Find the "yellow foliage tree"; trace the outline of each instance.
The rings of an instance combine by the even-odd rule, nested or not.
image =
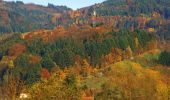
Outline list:
[[[138,50],[139,46],[139,41],[137,37],[135,37],[134,41],[135,39],[135,46]]]
[[[126,58],[131,58],[133,55],[133,53],[129,45],[126,49]]]
[[[10,60],[9,65],[8,63],[8,67],[11,69],[14,68],[14,64],[13,60]]]
[[[115,58],[116,62],[118,62],[122,61],[123,57],[123,53],[122,49],[116,48],[115,49]]]
[[[89,63],[88,63],[86,59],[83,60],[82,72],[83,76],[88,77],[89,76],[91,72],[91,68]]]

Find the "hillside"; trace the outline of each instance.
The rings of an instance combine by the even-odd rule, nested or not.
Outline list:
[[[19,1],[15,2],[6,2],[0,0],[0,82],[0,99],[5,100],[56,100],[168,100],[170,96],[170,27],[169,0],[107,0],[98,4],[76,10],[73,10],[64,6],[56,6],[49,3],[47,7],[34,4],[25,4]]]
[[[1,14],[0,15],[0,33],[21,32],[21,33],[26,32],[27,32],[39,29],[53,29],[57,27],[58,26],[69,27],[73,25],[83,26],[87,25],[92,26],[99,26],[104,24],[105,25],[118,29],[127,29],[131,30],[138,29],[150,30],[155,33],[164,40],[168,40],[170,37],[170,18],[169,20],[170,14],[170,9],[169,4],[170,6],[170,1],[166,0],[141,0],[143,1],[135,0],[107,0],[102,3],[100,3],[73,11],[73,10],[64,6],[56,6],[52,4],[48,4],[48,6],[47,7],[34,4],[25,4],[21,2],[9,2],[1,1],[0,6],[1,4],[0,10]],[[95,15],[94,17],[94,12],[96,12]]]
[[[170,53],[165,52],[157,46],[157,41],[155,35],[143,30],[137,30],[133,31],[125,30],[112,30],[103,26],[93,28],[91,27],[79,27],[73,26],[67,29],[62,27],[52,30],[39,30],[30,32],[23,34],[5,34],[0,36],[0,75],[1,82],[0,87],[1,89],[0,94],[0,98],[5,98],[9,99],[14,98],[18,99],[22,93],[26,93],[30,99],[47,99],[51,98],[65,100],[71,99],[76,100],[82,100],[87,97],[102,100],[106,98],[114,99],[115,98],[122,100],[126,99],[130,100],[150,100],[152,97],[155,100],[164,99],[166,100],[169,96],[169,64]]]
[[[143,0],[139,2],[138,0],[107,0],[102,3],[97,4],[87,7],[79,9],[74,11],[64,6],[56,6],[52,4],[47,4],[49,5],[47,7],[33,4],[25,4],[22,2],[9,2],[1,1],[0,6],[1,4],[0,11],[1,12],[0,17],[0,33],[21,32],[27,32],[39,29],[53,29],[57,27],[58,26],[68,27],[68,26],[76,24],[76,25],[81,26],[93,24],[98,25],[102,24],[109,25],[115,28],[122,29],[122,28],[127,29],[132,29],[130,30],[141,28],[139,29],[144,29],[146,30],[152,28],[156,31],[153,31],[162,39],[169,39],[170,37],[170,18],[169,20],[170,14],[170,6],[169,8],[170,2],[167,0]],[[93,16],[95,11],[97,17]]]
[[[62,20],[66,17],[67,19],[67,13],[72,10],[71,9],[64,6],[55,6],[51,4],[47,4],[49,5],[46,7],[38,5],[32,4],[24,4],[24,3],[19,1],[15,2],[11,2],[1,1],[0,4],[0,33],[20,32],[26,32],[31,31],[37,29],[52,29],[58,25],[60,23],[61,25],[67,23],[67,21],[64,23]]]
[[[81,9],[88,10],[88,14],[92,14],[94,9],[95,11],[96,9],[96,13],[97,12],[99,16],[105,16],[122,15],[127,15],[138,16],[139,14],[143,14],[150,15],[154,12],[156,12],[160,13],[163,17],[168,18],[170,17],[170,12],[169,14],[170,9],[169,4],[170,6],[170,1],[168,0],[107,0],[102,3],[95,4],[95,5],[84,8]]]
[[[155,33],[162,39],[166,39],[165,40],[170,38],[170,12],[170,1],[168,0],[107,0],[102,3],[99,3],[92,6],[86,7],[78,10],[82,13],[82,17],[84,16],[89,17],[93,15],[95,10],[97,18],[96,19],[97,22],[103,22],[101,23],[112,25],[112,27],[118,28],[133,29],[144,29],[146,30],[151,28],[155,29]]]

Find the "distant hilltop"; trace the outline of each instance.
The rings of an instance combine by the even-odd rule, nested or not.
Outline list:
[[[94,5],[78,9],[79,10],[72,10],[72,9],[65,6],[56,6],[52,4],[48,4],[48,6],[45,6],[33,4],[25,4],[21,1],[11,2],[1,1],[0,5],[0,33],[22,32],[28,32],[39,29],[53,29],[59,26],[68,27],[73,26],[71,25],[83,26],[87,26],[88,25],[94,27],[102,25],[108,25],[113,27],[114,28],[120,29],[120,28],[132,30],[136,29],[140,29],[151,30],[152,32],[156,32],[160,37],[164,39],[165,38],[169,39],[170,34],[170,30],[169,26],[170,22],[170,1],[168,0],[141,0],[140,2],[137,0],[107,0],[101,3],[95,4]]]

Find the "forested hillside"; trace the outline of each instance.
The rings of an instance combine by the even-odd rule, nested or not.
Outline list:
[[[19,1],[15,2],[6,2],[0,0],[0,82],[0,100],[18,100],[22,99],[35,100],[169,100],[170,98],[170,14],[170,0],[107,0],[102,3],[97,4],[76,10],[73,10],[64,6],[56,6],[49,3],[47,7],[33,4],[25,4]]]
[[[170,16],[170,12],[169,14],[170,8],[170,1],[168,0],[107,0],[102,3],[101,3],[85,8],[89,10],[88,12],[91,13],[93,13],[93,10],[96,10],[97,13],[102,16],[106,16],[121,15],[128,15],[137,16],[142,13],[142,14],[151,15],[154,11],[158,12],[162,15],[163,15],[164,18],[169,18]]]
[[[76,24],[77,25],[81,26],[88,25],[98,26],[102,24],[119,29],[127,29],[131,30],[136,29],[141,29],[150,30],[158,35],[162,39],[166,39],[166,40],[170,38],[170,26],[169,28],[170,22],[169,18],[170,16],[170,1],[166,0],[141,0],[143,1],[137,0],[107,0],[102,3],[96,4],[95,5],[79,9],[74,11],[69,8],[65,6],[56,6],[52,4],[47,4],[49,5],[47,7],[33,4],[25,4],[21,2],[9,2],[1,1],[0,4],[1,5],[0,10],[1,14],[0,15],[0,33],[21,32],[27,32],[38,29],[53,29],[59,26],[68,27]],[[95,15],[97,17],[94,17],[94,12],[96,12]]]
[[[23,94],[27,95],[31,99],[47,99],[51,98],[65,100],[71,99],[78,100],[85,100],[82,98],[92,98],[104,100],[105,98],[123,100],[125,99],[130,100],[130,99],[135,100],[137,99],[142,100],[152,100],[153,97],[154,100],[165,99],[169,98],[169,88],[170,84],[169,82],[170,72],[169,68],[170,62],[169,63],[170,52],[159,47],[157,43],[159,42],[154,34],[148,32],[143,30],[136,30],[132,31],[126,30],[101,30],[101,27],[97,32],[96,28],[80,28],[74,28],[74,32],[78,34],[69,34],[71,29],[68,29],[69,33],[65,28],[59,31],[53,30],[41,30],[28,33],[26,35],[22,34],[5,34],[0,36],[0,75],[1,82],[0,85],[0,97],[8,99],[14,98],[18,99]],[[82,37],[77,36],[85,33],[82,32],[91,32],[91,34],[85,35]],[[54,36],[63,33],[65,35]]]
[[[58,25],[59,24],[65,24],[61,21],[66,17],[67,19],[67,14],[71,9],[64,6],[55,6],[51,4],[47,4],[49,5],[46,7],[38,5],[32,4],[24,4],[24,3],[20,1],[14,2],[9,2],[1,1],[0,4],[0,33],[20,32],[26,32],[31,31],[37,29],[52,29]],[[62,19],[61,17],[62,15]]]
[[[169,29],[170,21],[170,1],[168,0],[107,0],[102,3],[96,4],[95,5],[80,9],[80,12],[83,12],[82,16],[84,16],[84,13],[86,16],[90,16],[93,15],[94,11],[95,11],[98,17],[98,22],[101,22],[106,24],[109,20],[109,24],[114,25],[114,27],[119,28],[124,28],[128,29],[139,28],[143,29],[154,28],[156,33],[163,39],[169,39],[170,35],[170,27]],[[118,17],[115,19],[111,17],[111,16]],[[111,20],[114,19],[114,21]],[[116,19],[116,23],[115,21]]]

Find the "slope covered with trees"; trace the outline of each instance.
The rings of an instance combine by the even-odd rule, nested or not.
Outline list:
[[[97,4],[93,6],[91,6],[85,9],[88,9],[89,13],[93,14],[93,10],[97,10],[95,11],[101,16],[105,16],[122,15],[128,15],[137,16],[142,13],[142,14],[151,15],[154,11],[158,12],[166,18],[169,18],[170,16],[169,12],[170,8],[169,9],[170,1],[166,0],[107,0],[102,3]]]
[[[65,18],[67,18],[67,15],[68,11],[71,11],[71,9],[64,6],[55,6],[51,4],[47,4],[49,5],[46,7],[38,5],[32,4],[25,4],[22,2],[21,1],[13,2],[0,1],[0,33],[20,32],[26,32],[31,31],[37,29],[44,29],[42,28],[48,29],[52,29],[58,25],[59,24],[64,24],[62,20]],[[61,17],[62,15],[62,19]]]
[[[87,100],[85,99],[103,100],[107,99],[112,100],[166,100],[170,99],[170,62],[169,43],[163,40],[168,39],[170,30],[169,25],[169,16],[168,12],[169,6],[169,0],[107,0],[105,2],[73,11],[65,6],[55,6],[51,4],[46,7],[33,4],[24,4],[21,2],[8,2],[0,1],[0,8],[0,30],[2,32],[12,32],[8,34],[0,34],[0,99],[13,100],[24,99],[39,100],[43,99],[52,100]]]
[[[170,35],[169,27],[170,11],[170,1],[166,0],[107,0],[102,3],[95,4],[95,5],[80,9],[79,11],[83,14],[81,15],[84,16],[85,15],[89,17],[93,16],[94,12],[96,13],[96,19],[92,18],[94,22],[102,23],[107,25],[108,24],[113,26],[111,27],[130,29],[134,29],[138,28],[143,29],[148,29],[153,28],[155,33],[163,39],[169,39]]]
[[[1,43],[2,43],[0,52],[1,62],[0,60],[1,76],[0,74],[1,82],[1,87],[6,89],[3,90],[8,92],[7,85],[12,85],[11,82],[20,82],[14,84],[21,84],[22,82],[26,83],[24,85],[28,86],[31,90],[25,88],[27,93],[29,92],[31,94],[32,98],[49,98],[50,96],[54,96],[54,98],[63,98],[56,94],[58,93],[62,93],[66,100],[68,95],[77,100],[82,99],[82,88],[84,88],[84,91],[89,88],[81,87],[80,82],[86,81],[86,78],[103,76],[101,73],[107,69],[109,65],[126,60],[133,60],[135,56],[139,55],[146,51],[156,48],[156,39],[155,35],[147,32],[143,30],[139,30],[131,31],[125,30],[115,31],[113,30],[109,32],[106,31],[102,33],[97,33],[81,37],[70,36],[69,33],[65,36],[55,38],[51,40],[45,41],[41,35],[37,37],[36,34],[29,38],[23,38],[23,34],[10,34],[2,35]],[[43,94],[43,90],[47,91],[51,88],[55,89],[55,91],[52,91],[48,94]],[[100,93],[95,92],[96,98],[100,98]],[[12,90],[10,94],[17,97],[17,95]],[[61,92],[61,86],[65,91]],[[46,87],[40,88],[43,84]],[[40,97],[36,95],[37,93],[41,95]],[[21,90],[16,92],[21,93]],[[81,31],[78,29],[74,31]],[[20,89],[23,90],[24,86]],[[15,85],[13,88],[17,88]],[[54,78],[59,78],[57,80]],[[38,87],[40,90],[37,90]],[[95,29],[90,30],[96,30]],[[79,78],[79,80],[76,79]]]

